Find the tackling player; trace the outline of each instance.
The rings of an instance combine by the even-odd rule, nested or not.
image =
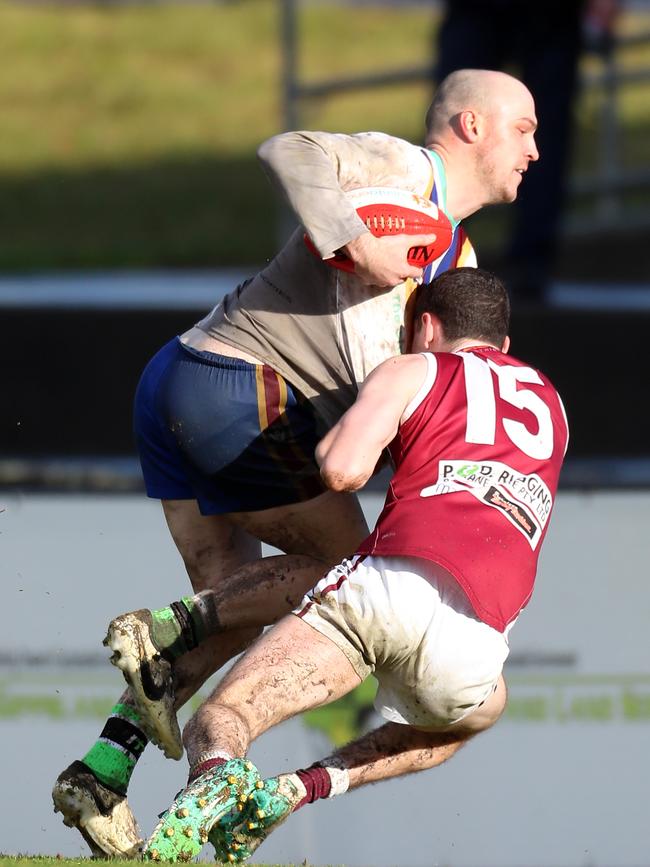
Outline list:
[[[504,285],[486,271],[465,268],[447,272],[422,288],[417,301],[414,353],[387,360],[367,378],[354,405],[317,447],[323,480],[334,490],[357,490],[368,480],[384,447],[389,444],[397,468],[378,524],[353,557],[328,573],[305,598],[302,605],[258,640],[226,676],[186,726],[183,737],[190,765],[190,783],[165,814],[144,850],[148,859],[185,860],[197,853],[209,835],[219,861],[243,861],[276,825],[302,804],[372,782],[436,766],[452,756],[470,737],[495,723],[507,701],[502,668],[508,653],[509,631],[532,593],[540,549],[547,531],[569,434],[561,400],[546,375],[507,354],[509,305]],[[380,684],[374,706],[389,723],[310,768],[261,782],[255,768],[244,760],[251,741],[280,721],[343,696],[373,672]]]

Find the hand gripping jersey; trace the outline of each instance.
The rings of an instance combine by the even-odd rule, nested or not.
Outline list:
[[[308,399],[326,431],[355,400],[359,385],[379,363],[408,349],[408,304],[417,285],[410,279],[388,291],[363,285],[356,276],[330,267],[308,250],[302,238],[306,229],[322,257],[326,257],[366,229],[342,190],[373,186],[398,187],[431,199],[444,211],[446,206],[446,181],[442,162],[436,153],[382,133],[363,133],[352,136],[317,132],[294,132],[274,138],[272,159],[262,148],[261,157],[267,171],[283,189],[302,224],[265,269],[224,298],[197,326],[208,334],[249,353],[273,368]],[[426,281],[450,268],[476,265],[476,256],[461,226],[456,224],[450,246],[425,272]]]
[[[559,396],[546,376],[494,348],[482,347],[451,353],[426,354],[429,364],[428,379],[408,409],[390,449],[397,466],[378,525],[359,550],[360,554],[415,556],[435,561],[453,574],[465,591],[479,619],[502,632],[528,602],[532,592],[540,548],[548,526],[568,437],[567,419]]]

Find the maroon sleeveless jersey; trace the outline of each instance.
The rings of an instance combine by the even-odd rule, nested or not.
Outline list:
[[[436,562],[453,574],[465,591],[479,619],[502,632],[528,602],[532,592],[540,548],[547,529],[568,438],[566,418],[559,395],[544,374],[495,349],[480,347],[452,353],[428,354],[430,388],[400,428],[390,447],[397,468],[375,530],[361,545],[359,554],[423,557]]]

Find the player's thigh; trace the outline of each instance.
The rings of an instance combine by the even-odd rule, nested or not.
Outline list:
[[[305,501],[260,511],[235,513],[231,515],[232,520],[251,535],[278,548],[285,553],[306,555],[314,557],[331,566],[352,555],[369,532],[366,521],[357,496],[351,493],[338,493],[327,491],[319,496]]]
[[[180,500],[161,500],[163,511],[172,537],[180,553],[195,591],[213,587],[224,577],[231,574],[242,565],[261,557],[261,546],[258,540],[230,520],[228,515],[201,515],[196,499]]]
[[[348,659],[336,644],[290,613],[260,638],[223,678],[208,702],[235,707],[246,721],[253,739],[271,726],[314,707],[332,702],[354,689],[361,681]]]

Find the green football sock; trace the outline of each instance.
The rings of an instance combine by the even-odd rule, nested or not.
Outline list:
[[[100,782],[119,794],[125,795],[135,766],[149,740],[140,727],[140,719],[136,711],[128,705],[117,703],[112,709],[109,717],[98,739],[82,760]]]
[[[208,636],[220,632],[220,623],[217,612],[214,592],[207,590],[190,597],[185,597],[169,606],[151,612],[152,620],[152,640],[161,653],[171,660],[176,659],[197,646]]]
[[[176,612],[176,608],[180,603],[172,604],[164,608],[152,611],[151,633],[152,641],[161,653],[171,661],[181,656],[193,647],[193,638],[191,634],[184,634],[183,625]]]

